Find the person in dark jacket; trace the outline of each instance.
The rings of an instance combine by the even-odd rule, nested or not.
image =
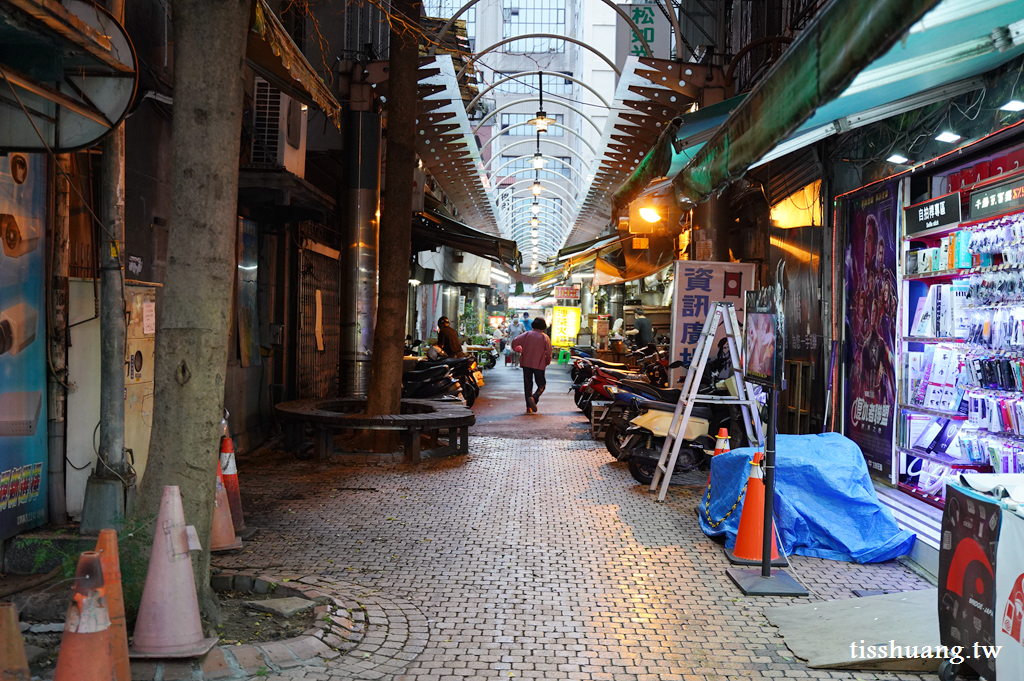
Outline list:
[[[460,357],[463,353],[461,342],[457,331],[451,327],[449,320],[445,315],[438,320],[438,345],[444,353],[450,357]]]

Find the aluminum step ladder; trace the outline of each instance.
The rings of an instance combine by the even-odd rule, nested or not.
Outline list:
[[[741,357],[742,342],[734,304],[730,302],[713,302],[701,332],[693,361],[684,382],[650,487],[650,491],[655,491],[661,483],[658,501],[665,501],[675,465],[694,404],[701,403],[724,405],[739,405],[742,411],[748,441],[760,448],[764,446],[764,435],[758,409],[759,405],[743,376]],[[724,325],[729,346],[733,377],[737,387],[738,396],[699,395],[700,380],[703,375],[720,323]]]

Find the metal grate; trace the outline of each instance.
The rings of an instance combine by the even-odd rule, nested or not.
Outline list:
[[[253,128],[254,132],[250,159],[252,164],[265,164],[279,166],[282,162],[278,159],[281,107],[281,93],[258,76],[255,80],[255,93],[253,109]]]
[[[340,324],[341,318],[339,289],[340,269],[339,261],[311,250],[302,249],[300,253],[299,290],[299,318],[297,389],[299,398],[320,398],[337,396],[340,352]],[[311,223],[303,223],[302,236],[329,246],[311,235],[319,233],[329,235],[325,227]],[[319,291],[320,323],[319,337],[317,331],[317,291]]]

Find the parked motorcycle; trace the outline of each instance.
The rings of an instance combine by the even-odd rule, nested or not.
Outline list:
[[[479,358],[479,364],[483,369],[488,370],[495,368],[497,364],[500,355],[498,347],[499,340],[493,338],[489,343],[489,349],[480,353]]]
[[[462,393],[459,383],[453,376],[448,366],[441,364],[437,364],[420,369],[404,372],[402,378],[402,398],[433,399],[462,399]]]
[[[472,408],[479,393],[479,389],[484,385],[483,375],[473,357],[447,357],[436,345],[427,349],[427,359],[420,364],[441,364],[449,367],[453,376],[461,386],[463,396],[468,407]]]

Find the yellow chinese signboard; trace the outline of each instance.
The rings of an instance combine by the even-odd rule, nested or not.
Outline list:
[[[555,306],[552,311],[551,332],[552,346],[570,347],[576,344],[576,339],[579,332],[581,319],[581,311],[579,307],[567,307]]]

